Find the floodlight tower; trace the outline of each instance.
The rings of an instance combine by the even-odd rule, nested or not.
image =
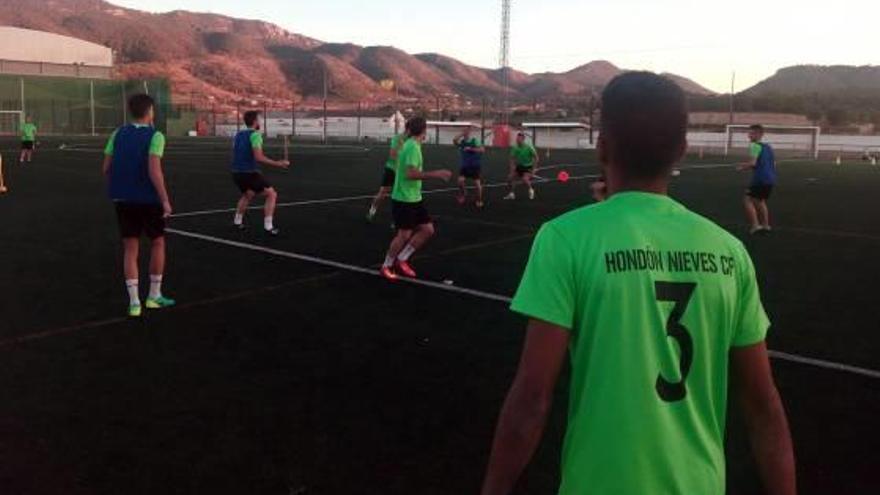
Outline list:
[[[510,81],[509,77],[510,67],[510,22],[511,0],[502,0],[502,19],[500,45],[499,62],[501,73],[503,92],[502,123],[506,125],[509,123],[509,93]]]

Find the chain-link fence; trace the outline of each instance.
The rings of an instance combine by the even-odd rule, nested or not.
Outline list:
[[[107,134],[128,120],[126,102],[129,96],[139,93],[149,93],[156,101],[156,127],[166,131],[168,120],[177,117],[172,110],[169,83],[164,80],[145,80],[129,81],[51,77],[0,75],[0,111],[13,116],[17,111],[22,119],[25,115],[31,117],[42,135],[96,135]],[[15,126],[1,125],[0,134],[17,133]]]

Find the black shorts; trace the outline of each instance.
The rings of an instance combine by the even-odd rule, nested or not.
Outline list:
[[[122,238],[139,238],[145,234],[151,240],[163,237],[165,234],[166,223],[162,206],[155,204],[141,204],[120,202],[116,202],[115,205],[120,233]]]
[[[386,167],[384,170],[381,185],[381,187],[390,188],[394,186],[396,175],[395,171],[391,169]]]
[[[26,150],[33,150],[34,148],[34,141],[22,141],[21,145],[21,149]]]
[[[475,180],[479,180],[481,177],[481,167],[462,167],[459,172],[459,176]]]
[[[752,185],[747,189],[746,193],[749,197],[760,200],[767,200],[771,197],[774,187],[773,185]]]
[[[522,177],[527,174],[530,175],[533,173],[533,167],[531,166],[528,167],[524,166],[517,165],[515,170],[517,175],[520,177]]]
[[[260,195],[264,190],[272,187],[270,183],[266,180],[262,174],[258,172],[247,172],[243,173],[233,173],[233,179],[236,185],[244,195],[248,190]]]
[[[392,200],[392,215],[394,223],[397,229],[402,230],[412,230],[421,225],[432,223],[432,220],[423,202],[411,203],[403,202]]]

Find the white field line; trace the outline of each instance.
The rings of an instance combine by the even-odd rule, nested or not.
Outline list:
[[[184,237],[266,254],[307,262],[360,274],[377,277],[381,277],[379,270],[302,254],[294,253],[258,245],[235,241],[178,229],[168,228],[167,232]],[[778,351],[770,351],[771,358],[811,366],[819,368],[863,376],[875,379],[880,379],[880,370],[876,370],[860,367]],[[508,296],[431,281],[418,279],[402,278],[398,280],[403,283],[435,289],[507,304],[511,302],[512,298]]]

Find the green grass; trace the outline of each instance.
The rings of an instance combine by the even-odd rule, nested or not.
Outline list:
[[[456,494],[477,492],[498,410],[516,365],[525,323],[501,303],[427,287],[387,283],[376,277],[171,234],[166,291],[182,305],[135,322],[122,318],[127,303],[119,269],[121,262],[113,210],[104,195],[97,141],[79,140],[79,150],[60,151],[49,141],[31,166],[13,162],[14,142],[2,143],[9,194],[0,198],[0,290],[0,358],[4,364],[0,379],[0,484],[8,494],[184,493],[323,494],[361,493]],[[774,323],[769,340],[772,349],[880,370],[875,281],[880,271],[880,168],[785,162],[780,166],[781,184],[772,202],[777,231],[770,237],[744,239],[757,265],[766,307]],[[775,372],[790,416],[797,449],[802,493],[866,493],[874,486],[880,380],[790,362],[774,361]],[[449,193],[429,195],[428,206],[437,219],[438,236],[413,262],[428,280],[454,280],[457,286],[508,296],[515,290],[535,231],[544,221],[589,201],[589,179],[540,184],[536,201],[501,202],[503,188],[492,188],[486,211],[458,207]],[[259,235],[259,211],[249,215],[250,232],[232,230],[229,212],[173,218],[172,228],[363,267],[381,262],[391,234],[387,212],[372,224],[365,223],[366,199],[284,207],[275,215],[283,236],[274,240]],[[376,192],[385,150],[307,147],[295,149],[290,172],[266,172],[285,202],[367,195]],[[165,165],[177,213],[232,208],[237,194],[227,171],[227,142],[171,140]],[[740,203],[745,177],[728,167],[688,168],[723,163],[723,158],[689,159],[670,194],[743,238]],[[566,379],[561,385],[545,440],[517,493],[551,494],[557,485],[560,442],[565,426]],[[739,417],[732,410],[728,446],[730,494],[756,493],[758,484]],[[593,153],[555,151],[547,161],[579,176],[598,172]],[[432,147],[425,152],[428,165],[454,167],[456,156],[451,149]],[[502,182],[505,171],[502,154],[491,152],[488,161],[488,182]]]

